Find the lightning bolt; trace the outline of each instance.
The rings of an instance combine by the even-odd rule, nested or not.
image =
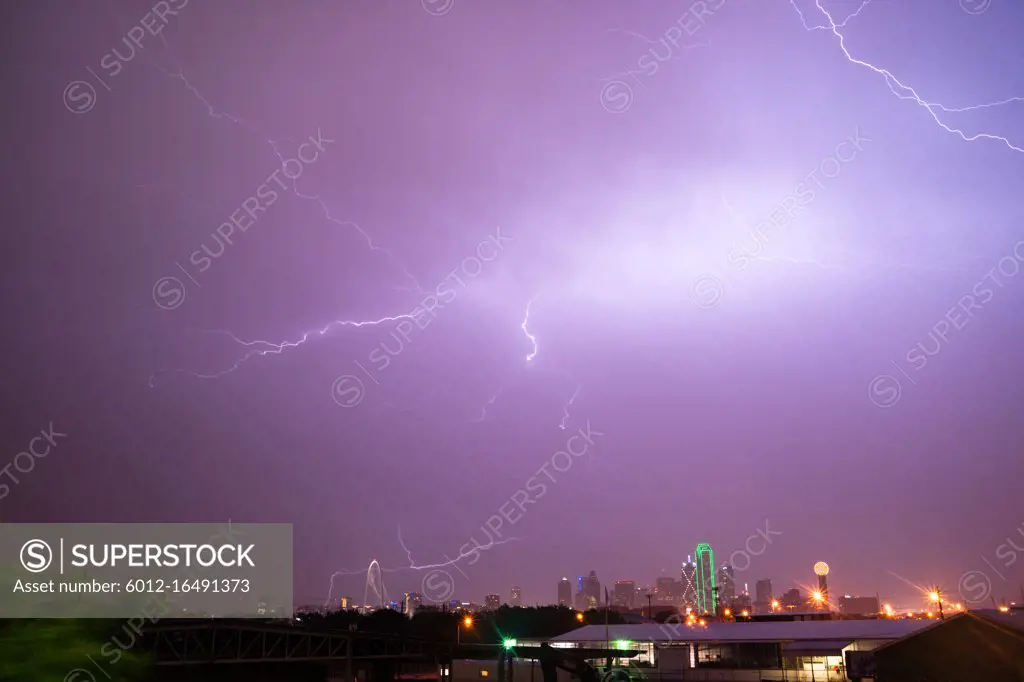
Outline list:
[[[540,295],[539,292],[528,301],[520,327],[529,342],[531,346],[531,350],[525,358],[527,364],[530,364],[536,356],[538,351],[538,347],[536,337],[529,331],[529,319],[532,305]],[[501,384],[498,388],[484,404],[481,408],[480,416],[472,421],[472,423],[481,423],[485,421],[488,415],[489,410],[501,396],[505,389],[505,384]]]
[[[574,403],[579,394],[582,387],[578,385],[575,391],[563,409],[563,417],[559,427],[560,429],[565,430],[567,421],[570,417],[569,409]]]
[[[525,359],[528,364],[536,357],[538,350],[537,338],[529,331],[529,319],[532,305],[540,295],[539,293],[529,300],[526,307],[524,318],[521,324],[521,328],[527,338],[531,342],[532,350]]]
[[[294,341],[285,341],[278,343],[262,340],[244,340],[228,330],[206,330],[210,333],[226,335],[239,345],[245,347],[255,347],[226,369],[207,374],[178,369],[167,369],[154,372],[149,378],[149,386],[154,389],[156,377],[170,373],[181,373],[198,379],[217,379],[236,371],[246,362],[255,357],[280,354],[287,350],[296,348],[313,339],[325,336],[332,330],[345,327],[357,327],[375,326],[390,322],[405,319],[413,320],[415,316],[411,313],[363,321],[343,320],[332,321],[322,328],[307,331]]]
[[[530,343],[531,351],[526,355],[525,359],[528,366],[532,364],[538,353],[538,344],[536,336],[530,330],[529,324],[532,305],[541,294],[537,293],[528,301],[522,322],[520,326],[526,338]],[[472,422],[479,423],[485,421],[489,410],[501,396],[506,387],[503,383],[482,406],[480,416]],[[569,410],[579,396],[582,386],[578,384],[576,389],[563,408],[563,417],[559,425],[560,429],[565,430],[566,424],[570,417]],[[542,370],[550,371],[573,380],[572,376],[566,370]]]
[[[844,27],[851,20],[856,17],[870,4],[872,0],[862,0],[862,3],[859,8],[850,15],[842,22],[835,25],[838,29]],[[827,30],[831,27],[825,26],[820,26],[808,27],[805,21],[805,27],[809,30]]]
[[[481,551],[485,551],[490,549],[495,546],[500,545],[519,540],[521,538],[515,537],[510,537],[502,539],[492,539],[486,546],[477,544],[470,551],[466,552],[461,551],[454,559],[446,557],[446,561],[440,563],[432,564],[416,565],[415,561],[412,556],[412,552],[408,549],[403,540],[399,528],[398,538],[403,550],[405,551],[410,566],[394,570],[425,570],[450,567],[456,566],[458,562],[476,555]]]
[[[504,384],[502,384],[487,402],[482,407],[480,416],[473,423],[481,423],[485,421],[487,417],[489,408],[492,407],[497,400],[502,394],[504,390]]]
[[[449,568],[450,567],[456,568],[462,575],[468,579],[468,575],[458,566],[459,561],[476,556],[482,551],[486,551],[496,546],[519,540],[519,537],[509,537],[502,539],[492,539],[486,546],[477,544],[468,552],[461,551],[454,559],[445,555],[445,561],[433,564],[417,565],[412,554],[404,542],[400,527],[398,533],[398,541],[407,558],[410,565],[396,568],[382,568],[377,560],[372,560],[369,568],[355,571],[343,569],[334,572],[330,577],[327,595],[323,607],[328,607],[335,590],[335,582],[337,578],[366,575],[375,562],[381,572],[397,572],[409,570],[418,571]]]
[[[883,77],[891,92],[900,100],[911,100],[926,110],[938,126],[948,133],[956,135],[966,142],[973,142],[979,140],[991,140],[1002,144],[1011,150],[1020,153],[1024,153],[1024,149],[1015,145],[1005,137],[990,133],[967,134],[960,129],[946,124],[935,112],[972,111],[983,108],[999,106],[1023,99],[1015,97],[996,102],[954,109],[949,108],[937,103],[924,100],[914,88],[905,84],[888,70],[855,58],[847,48],[845,36],[839,31],[843,24],[836,24],[832,16],[821,4],[821,0],[814,0],[816,7],[829,23],[825,26],[810,26],[795,0],[790,0],[791,5],[797,13],[803,26],[807,31],[824,30],[830,31],[838,41],[841,50],[849,62],[870,70]],[[854,14],[859,14],[862,7]]]

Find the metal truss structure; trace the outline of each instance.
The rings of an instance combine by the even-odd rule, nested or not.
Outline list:
[[[147,627],[144,631],[149,650],[155,655],[157,665],[167,666],[178,665],[289,662],[368,661],[373,660],[422,661],[434,660],[437,645],[424,641],[363,632],[318,632],[280,624],[243,621],[208,620],[200,622],[167,622]]]

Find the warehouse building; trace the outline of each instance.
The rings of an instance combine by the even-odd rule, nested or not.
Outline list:
[[[638,651],[639,655],[614,661],[613,665],[635,670],[638,676],[654,680],[661,678],[682,682],[693,680],[728,680],[735,682],[775,680],[793,682],[846,682],[849,662],[863,670],[873,651],[931,627],[937,621],[915,620],[866,619],[862,620],[817,620],[766,622],[716,622],[703,625],[666,624],[592,625],[574,630],[549,640],[552,647],[609,648]]]

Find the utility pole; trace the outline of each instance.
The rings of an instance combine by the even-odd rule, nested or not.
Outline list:
[[[609,623],[610,597],[607,587],[605,587],[605,637],[606,635],[605,646],[606,650],[610,650]],[[611,670],[612,659],[609,653],[606,663],[606,670]]]
[[[936,586],[931,594],[933,600],[937,602],[938,604],[940,620],[944,619],[942,604],[942,595],[940,587]]]
[[[652,593],[648,591],[647,596],[649,604],[648,615],[649,619],[654,620],[653,616],[652,601]]]

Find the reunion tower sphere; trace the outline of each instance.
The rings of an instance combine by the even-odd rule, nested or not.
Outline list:
[[[829,571],[829,566],[824,561],[820,561],[814,564],[814,571],[816,575],[820,576],[824,576],[828,575]]]

